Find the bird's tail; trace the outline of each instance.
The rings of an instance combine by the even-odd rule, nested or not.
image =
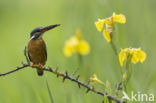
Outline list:
[[[37,68],[36,67],[38,76],[42,76],[43,74],[44,73],[42,68]]]

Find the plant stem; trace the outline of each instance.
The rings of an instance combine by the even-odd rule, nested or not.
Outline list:
[[[116,56],[118,55],[116,46],[115,45],[113,41],[110,42],[110,43],[113,50]]]
[[[120,70],[121,78],[123,78],[123,73],[122,68],[119,63],[118,58],[118,54],[117,49],[113,41],[110,42],[112,43],[110,43],[113,50],[117,58],[118,63],[120,67],[119,66]]]
[[[78,52],[77,55],[78,53],[78,58],[79,66],[82,66],[83,65],[83,61],[82,57]]]

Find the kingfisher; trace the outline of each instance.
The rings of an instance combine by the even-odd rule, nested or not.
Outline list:
[[[30,39],[28,43],[28,55],[29,59],[32,63],[32,67],[33,65],[37,65],[37,74],[40,76],[44,75],[43,74],[43,69],[40,67],[43,66],[46,64],[47,56],[47,50],[46,45],[42,37],[45,32],[54,28],[60,25],[61,24],[54,24],[56,25],[52,25],[44,27],[38,27],[33,30],[32,31],[30,34]]]

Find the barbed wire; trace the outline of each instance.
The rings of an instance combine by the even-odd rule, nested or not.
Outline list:
[[[90,85],[87,83],[83,83],[83,82],[79,80],[80,75],[79,75],[75,78],[72,77],[74,76],[69,76],[67,71],[63,73],[59,72],[58,69],[59,68],[53,69],[50,67],[42,67],[43,70],[49,72],[53,73],[54,74],[58,77],[63,77],[62,82],[63,80],[63,82],[67,79],[78,84],[79,89],[81,86],[87,89],[86,92],[87,94],[90,90],[91,91],[99,95],[103,96],[107,96],[107,98],[111,100],[116,102],[117,103],[125,103],[125,101],[123,101],[114,96],[111,95],[107,93],[105,93],[101,91],[95,90],[97,89],[92,86],[88,86]],[[30,62],[28,58],[26,49],[25,47],[24,54],[24,55],[26,59],[27,63],[22,62],[22,66],[16,68],[12,70],[5,73],[0,73],[0,76],[4,76],[15,72],[26,68],[28,67],[35,68],[36,70],[37,66],[36,65],[32,66],[31,67]]]

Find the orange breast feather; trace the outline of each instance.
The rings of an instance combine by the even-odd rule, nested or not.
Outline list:
[[[32,40],[29,41],[28,46],[28,52],[31,63],[32,61],[34,64],[38,64],[45,65],[45,63],[47,59],[46,54],[46,50],[44,49],[46,49],[44,40],[41,38],[40,39]]]

